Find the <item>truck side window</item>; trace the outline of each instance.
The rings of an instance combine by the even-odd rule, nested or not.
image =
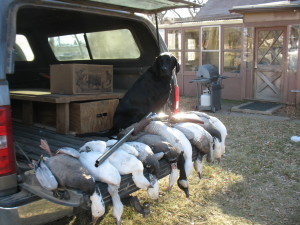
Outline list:
[[[14,48],[15,56],[15,61],[33,61],[34,59],[34,55],[26,37],[24,35],[18,34],[17,34]]]
[[[57,60],[62,61],[82,60],[105,59],[136,59],[140,57],[140,51],[137,44],[134,39],[132,33],[127,29],[119,29],[117,30],[103,31],[97,32],[74,34],[52,37],[48,38],[48,41],[52,49]]]
[[[79,33],[81,34],[73,34],[61,36],[52,37],[48,38],[48,41],[55,56],[57,60],[61,61],[78,60],[86,60],[90,59],[87,48],[83,33]]]

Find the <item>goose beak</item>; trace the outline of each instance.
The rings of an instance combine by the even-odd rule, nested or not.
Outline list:
[[[95,225],[96,224],[99,217],[92,216],[92,225]]]
[[[187,180],[178,180],[177,183],[179,188],[184,191],[184,192],[186,196],[186,198],[189,198],[190,194],[189,196],[189,192]]]
[[[177,169],[177,162],[175,163],[171,163],[171,169],[174,170],[172,169]]]
[[[186,198],[189,198],[190,194],[189,193],[189,189],[182,186],[179,186],[179,187],[183,192],[184,190],[184,192],[186,196]]]
[[[188,188],[183,189],[184,193],[185,191],[186,198],[189,198],[190,194],[189,196],[189,192]]]
[[[202,177],[202,173],[198,172],[199,179],[203,178]]]

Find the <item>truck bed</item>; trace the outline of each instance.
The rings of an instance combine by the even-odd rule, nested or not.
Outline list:
[[[48,155],[39,147],[41,138],[47,140],[53,154],[59,147],[72,147],[77,149],[89,140],[106,140],[101,137],[79,137],[72,135],[62,135],[50,130],[34,126],[27,126],[18,122],[14,122],[13,125],[14,140],[18,165],[21,191],[24,187],[26,190],[12,196],[8,199],[4,198],[0,200],[0,205],[3,206],[12,207],[22,203],[28,203],[28,201],[33,201],[38,198],[36,195],[29,193],[22,179],[24,173],[32,169],[28,166],[29,160],[38,160],[41,155]],[[132,193],[140,189],[135,186],[135,185],[130,175],[123,175],[119,192],[121,198],[125,198]],[[160,159],[160,172],[158,178],[158,180],[170,174],[171,170],[170,165],[165,159]],[[111,198],[107,190],[107,185],[101,182],[97,182],[100,187],[104,202],[107,204],[111,203]],[[75,206],[77,205],[71,202],[61,202],[53,198],[38,194],[39,196],[47,199],[53,202],[62,204],[68,206]],[[147,171],[145,171],[145,176],[148,176]],[[31,192],[37,191],[33,189],[29,191]]]

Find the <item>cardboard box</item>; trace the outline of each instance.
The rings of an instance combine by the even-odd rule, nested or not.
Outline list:
[[[113,65],[101,65],[79,64],[57,64],[50,66],[50,90],[52,94],[79,94],[90,93],[109,92],[113,91]]]
[[[111,129],[113,124],[113,117],[117,106],[120,100],[117,99],[112,99],[106,100],[87,102],[75,103],[70,103],[70,130],[75,132],[79,134],[86,133],[102,131]]]

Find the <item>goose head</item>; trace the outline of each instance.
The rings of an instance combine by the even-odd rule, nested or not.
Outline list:
[[[153,187],[148,188],[147,192],[149,197],[153,200],[157,200],[159,197],[159,189],[158,180],[155,178],[153,178],[153,183],[151,183],[151,186]],[[151,181],[151,178],[150,179]]]
[[[177,161],[173,162],[170,162],[171,164],[170,163],[171,167],[171,172],[169,178],[169,182],[168,191],[171,191],[172,188],[179,176],[179,172],[177,166]]]
[[[100,188],[96,186],[95,191],[90,197],[91,203],[92,220],[92,224],[95,225],[97,221],[100,217],[104,215],[105,211],[105,204],[104,204],[100,190]]]
[[[199,177],[200,180],[202,177],[203,169],[203,165],[202,161],[203,155],[201,154],[199,154],[197,158],[194,162],[194,168],[196,171]]]
[[[175,151],[169,151],[164,154],[164,158],[169,162],[171,163],[173,162],[177,162],[179,157],[179,153]]]
[[[211,151],[213,150],[213,142],[209,140],[209,138],[205,135],[204,134],[201,138],[200,152],[206,154],[207,154]]]
[[[152,148],[153,152],[163,152],[164,154],[163,158],[164,157],[168,162],[177,162],[179,155],[179,153],[177,152],[175,147],[169,143],[164,141],[156,143],[153,145],[151,145],[151,150]]]
[[[159,163],[157,159],[154,155],[149,155],[144,159],[143,163],[144,167],[149,173],[155,175],[153,176],[158,176],[160,167]]]
[[[214,138],[213,151],[214,155],[213,153],[215,159],[219,161],[220,161],[221,158],[223,154],[222,143],[216,138]]]
[[[188,199],[189,197],[189,193],[188,184],[187,180],[178,180],[177,183],[179,188],[184,191],[185,194]]]
[[[92,151],[104,153],[106,149],[106,142],[102,141],[90,141],[86,143],[79,149],[79,152],[88,152]]]
[[[75,149],[70,147],[61,147],[63,148],[59,148],[56,153],[57,154],[64,154],[69,155],[75,158],[79,158],[80,157],[80,153]]]

